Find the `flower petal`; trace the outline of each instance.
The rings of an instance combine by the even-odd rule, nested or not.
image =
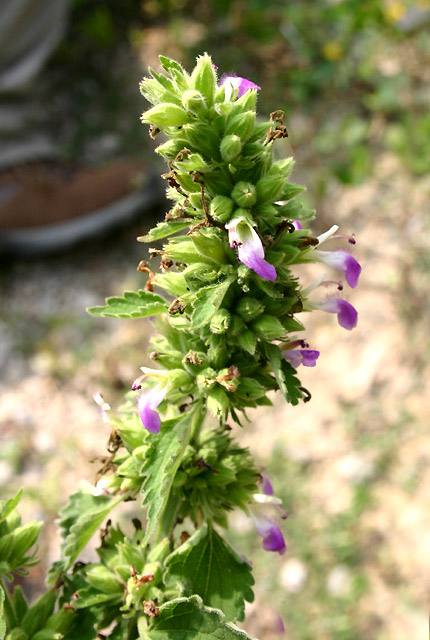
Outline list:
[[[229,232],[229,243],[232,248],[237,247],[239,260],[251,269],[261,277],[273,281],[277,278],[276,270],[271,264],[264,259],[264,249],[260,238],[250,223],[243,218],[239,218],[231,221],[226,226]]]
[[[320,352],[316,350],[304,349],[288,349],[290,350],[283,351],[283,355],[288,362],[295,368],[296,368],[301,364],[308,367],[314,367],[319,356]]]
[[[155,410],[165,397],[167,389],[166,387],[161,388],[158,386],[146,392],[139,397],[138,404],[138,411],[143,427],[153,434],[155,434],[159,432],[161,425],[161,420],[157,411]]]
[[[282,532],[277,524],[267,518],[260,516],[258,517],[254,516],[254,522],[257,532],[263,539],[263,549],[270,551],[276,551],[283,555],[286,549],[285,541]]]
[[[333,298],[322,304],[318,305],[319,308],[330,313],[336,313],[339,325],[348,330],[351,330],[356,327],[358,316],[356,309],[348,302],[346,300]]]
[[[234,75],[228,76],[223,76],[220,82],[220,86],[225,86],[225,96],[228,101],[237,89],[238,92],[238,98],[245,94],[249,89],[261,89],[261,87],[243,77],[239,77]]]

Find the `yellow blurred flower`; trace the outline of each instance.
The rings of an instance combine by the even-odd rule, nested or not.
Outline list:
[[[387,5],[385,11],[385,15],[386,19],[390,22],[396,22],[402,19],[406,13],[407,9],[405,5],[400,2],[392,2]]]
[[[343,52],[341,46],[337,43],[332,41],[328,42],[323,46],[322,51],[323,56],[328,60],[333,61],[339,60],[342,56]]]

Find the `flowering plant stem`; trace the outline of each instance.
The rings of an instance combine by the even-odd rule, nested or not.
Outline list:
[[[230,511],[239,508],[251,518],[265,550],[284,554],[286,547],[280,522],[287,516],[269,481],[250,454],[230,436],[231,422],[241,425],[247,409],[272,404],[267,393],[278,389],[292,406],[311,398],[296,375],[298,365],[315,366],[320,353],[298,336],[305,329],[297,314],[321,309],[337,314],[340,325],[350,331],[357,323],[357,311],[337,293],[344,285],[323,278],[304,287],[290,267],[314,261],[344,272],[348,285],[355,288],[361,269],[355,258],[343,248],[325,252],[315,248],[334,239],[355,244],[354,237],[337,234],[337,226],[316,238],[307,227],[315,214],[294,199],[303,189],[287,181],[293,166],[292,158],[273,160],[273,146],[287,134],[282,110],[275,110],[266,121],[256,120],[257,84],[236,76],[218,77],[210,56],[204,54],[190,75],[177,62],[161,56],[162,73],[151,71],[140,87],[153,106],[141,116],[149,126],[151,137],[165,136],[156,151],[167,160],[167,197],[174,203],[162,222],[139,240],[150,243],[151,260],[161,257],[159,273],[145,260],[138,269],[150,276],[142,290],[107,299],[106,305],[89,309],[95,317],[150,318],[158,332],[152,339],[155,368],[144,367],[116,414],[100,395],[95,398],[111,436],[94,486],[82,482],[60,515],[61,555],[48,574],[49,590],[31,606],[17,587],[12,598],[0,589],[0,631],[9,640],[92,640],[96,638],[158,640],[173,639],[192,640],[248,638],[235,624],[244,619],[245,601],[253,601],[251,565],[224,538]],[[0,574],[10,577],[35,561],[28,551],[36,540],[40,526],[37,522],[22,526],[16,510],[20,495],[0,505]],[[113,510],[121,502],[132,503],[131,524],[112,524]],[[97,562],[84,562],[87,543],[99,529],[101,534]],[[319,301],[315,290],[334,291]],[[168,238],[160,249],[153,246],[162,238]]]

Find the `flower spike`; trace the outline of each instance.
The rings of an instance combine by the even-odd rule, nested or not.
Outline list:
[[[225,225],[229,233],[229,243],[231,248],[237,248],[238,252],[238,257],[241,262],[251,269],[261,277],[268,280],[274,281],[277,276],[275,268],[264,259],[264,251],[262,243],[258,235],[249,222],[244,217],[235,218]]]

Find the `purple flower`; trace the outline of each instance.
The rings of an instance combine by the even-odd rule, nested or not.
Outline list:
[[[263,516],[253,516],[254,524],[258,533],[263,539],[263,548],[268,551],[276,551],[283,555],[286,549],[285,541],[282,533],[278,525],[271,520]]]
[[[223,76],[220,81],[219,86],[225,86],[225,93],[226,99],[230,99],[232,95],[237,89],[238,93],[238,98],[245,94],[248,90],[253,89],[261,89],[261,87],[243,77],[239,77],[234,75],[228,76]]]
[[[322,262],[333,268],[338,269],[344,272],[348,284],[351,288],[355,288],[357,286],[358,280],[361,270],[361,266],[353,256],[345,250],[323,251],[316,250],[315,253]]]
[[[283,351],[283,355],[288,362],[296,369],[301,364],[308,367],[314,367],[319,356],[320,352],[316,350],[304,349],[291,349]]]
[[[301,230],[303,228],[301,224],[298,220],[294,220],[292,224],[296,230]]]
[[[140,395],[138,402],[138,411],[143,427],[151,433],[156,434],[159,432],[161,425],[160,417],[157,411],[155,410],[163,400],[166,394],[167,388],[158,386]]]
[[[317,308],[330,313],[336,313],[339,325],[348,330],[351,330],[356,327],[358,315],[356,310],[350,303],[345,300],[337,298],[333,298],[323,303],[316,305]]]
[[[229,243],[231,248],[236,248],[238,252],[238,257],[241,262],[251,269],[261,277],[265,279],[273,281],[277,276],[275,268],[264,259],[264,251],[262,243],[258,235],[249,222],[245,218],[241,217],[232,220],[225,226],[229,234]]]

